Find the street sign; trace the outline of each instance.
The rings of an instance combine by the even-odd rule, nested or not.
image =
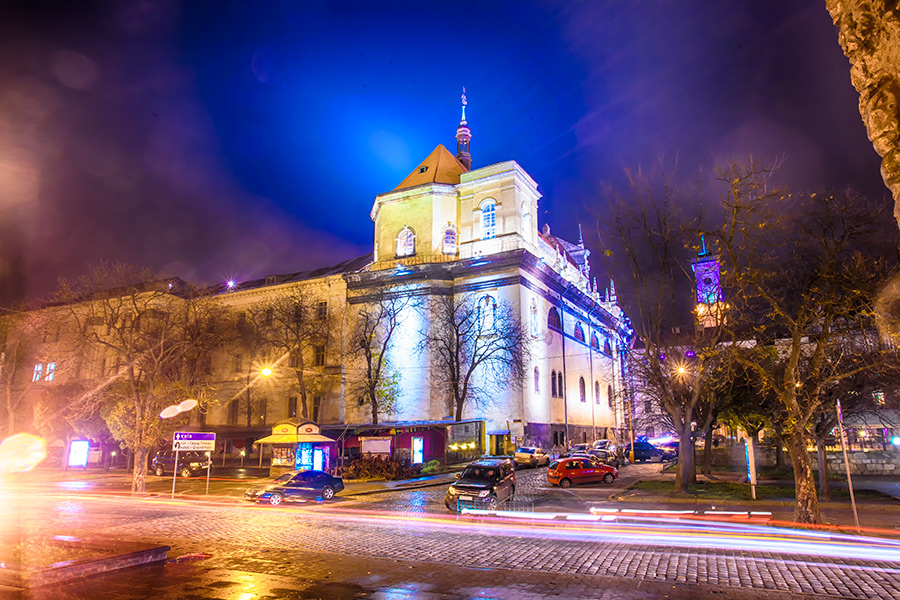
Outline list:
[[[188,451],[192,451],[211,452],[215,450],[215,433],[199,432],[175,432],[174,435],[172,450],[181,452]]]

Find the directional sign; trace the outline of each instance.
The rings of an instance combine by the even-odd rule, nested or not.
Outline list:
[[[173,442],[173,451],[215,451],[215,433],[199,432],[175,432]]]

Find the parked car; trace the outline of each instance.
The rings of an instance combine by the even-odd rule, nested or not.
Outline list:
[[[210,464],[210,458],[204,453],[189,451],[187,452],[178,452],[178,474],[182,477],[188,477],[202,473],[206,471]],[[163,476],[174,473],[175,467],[175,451],[160,451],[155,455],[151,461],[151,471],[158,476]]]
[[[656,446],[662,451],[662,460],[666,461],[677,460],[679,449],[679,441],[677,440],[660,443]]]
[[[595,440],[591,445],[591,447],[596,450],[603,450],[608,452],[611,454],[615,454],[617,448],[615,444],[610,440],[606,439]]]
[[[276,478],[271,484],[261,487],[248,489],[243,496],[245,500],[257,502],[267,502],[271,505],[275,506],[285,502],[297,501],[309,497],[320,497],[326,500],[332,499],[334,495],[344,489],[343,479],[318,470],[303,470],[287,472]]]
[[[515,476],[514,465],[511,461],[504,459],[480,459],[464,467],[466,468],[457,476],[457,481],[449,487],[445,499],[445,506],[452,511],[456,511],[461,502],[481,503],[489,509],[494,510],[503,502],[513,499],[515,492]]]
[[[604,464],[592,461],[586,458],[579,458],[571,457],[554,461],[548,466],[547,479],[548,483],[564,488],[582,484],[601,482],[611,484],[618,478],[618,472],[614,467]]]
[[[642,462],[650,460],[657,457],[662,457],[663,451],[655,446],[646,441],[634,441],[634,460],[637,462]],[[631,444],[627,444],[624,448],[624,455],[629,458],[632,448]]]
[[[535,467],[548,465],[550,461],[550,457],[541,448],[535,447],[522,447],[517,449],[514,455],[514,461],[516,465]]]
[[[579,444],[574,444],[570,447],[568,452],[569,454],[582,453],[586,453],[590,448],[592,444],[584,443],[577,443]]]
[[[592,449],[587,453],[591,456],[606,464],[612,465],[614,467],[618,468],[621,463],[619,456],[614,452],[602,449]]]

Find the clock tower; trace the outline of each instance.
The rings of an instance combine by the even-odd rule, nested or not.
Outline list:
[[[706,249],[705,237],[701,235],[701,250],[691,264],[695,277],[695,310],[699,326],[704,329],[724,323],[724,317],[721,312],[725,307],[720,280],[720,264],[718,258],[710,254]]]

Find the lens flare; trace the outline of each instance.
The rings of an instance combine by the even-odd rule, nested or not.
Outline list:
[[[46,456],[46,445],[42,438],[26,433],[20,433],[5,439],[0,445],[0,472],[9,473],[15,473],[29,471],[39,464]]]

